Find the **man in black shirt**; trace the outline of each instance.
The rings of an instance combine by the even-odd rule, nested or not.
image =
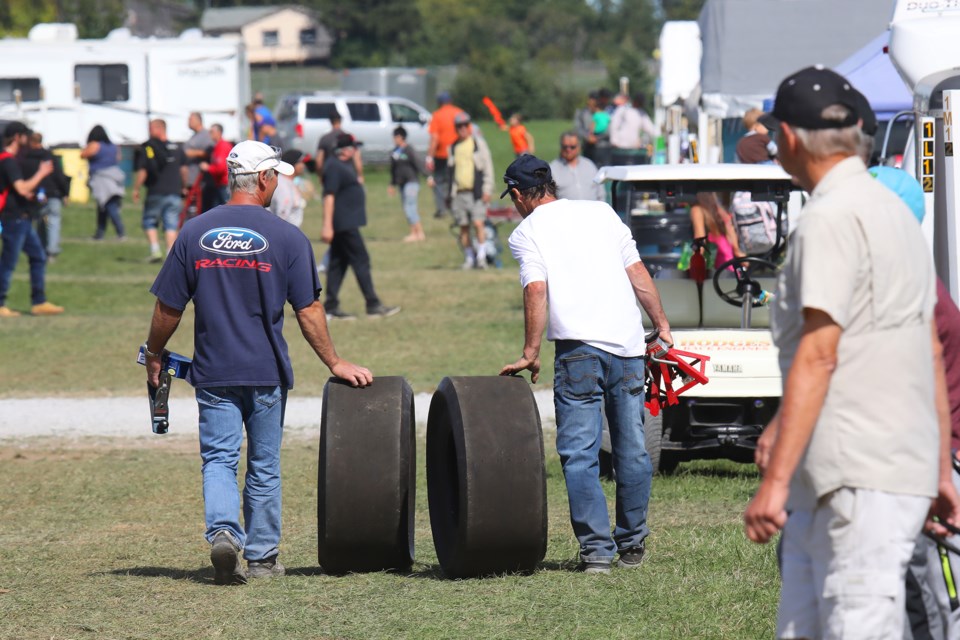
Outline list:
[[[352,319],[356,317],[339,309],[338,293],[347,269],[352,266],[366,302],[367,315],[371,317],[386,317],[398,313],[401,308],[384,306],[375,292],[370,269],[370,260],[359,228],[366,225],[365,200],[364,188],[358,179],[354,164],[357,144],[352,135],[343,133],[338,137],[333,156],[325,161],[323,169],[323,206],[324,214],[322,240],[330,245],[326,304],[327,316],[332,319]]]
[[[148,261],[159,262],[163,260],[158,241],[158,221],[162,220],[168,254],[177,236],[182,200],[187,188],[187,168],[185,155],[181,146],[167,140],[165,120],[156,119],[149,122],[149,140],[138,147],[134,160],[136,173],[133,190],[133,202],[139,202],[141,186],[146,185],[147,195],[144,206],[142,223],[151,251]]]
[[[53,315],[62,313],[64,309],[47,301],[45,293],[46,252],[32,224],[30,205],[35,196],[35,190],[44,178],[53,172],[53,163],[49,160],[40,163],[35,173],[28,179],[24,179],[17,156],[26,145],[30,130],[21,122],[12,122],[4,129],[3,148],[0,152],[0,224],[2,228],[2,251],[0,255],[0,318],[18,317],[20,313],[6,307],[6,300],[12,278],[21,251],[27,254],[30,265],[32,315]]]
[[[335,157],[336,146],[338,138],[342,135],[346,133],[342,128],[342,118],[336,110],[330,117],[331,130],[319,138],[314,167],[319,179],[322,181],[322,173],[326,160]],[[359,148],[357,148],[354,154],[352,161],[354,167],[360,184],[364,184],[364,176],[362,158]]]
[[[20,161],[22,173],[26,175],[32,175],[36,173],[41,163],[48,160],[53,162],[53,172],[42,180],[36,191],[36,197],[31,210],[37,223],[37,231],[47,254],[48,262],[53,262],[60,253],[60,233],[63,202],[69,196],[70,180],[63,172],[62,159],[43,146],[42,133],[32,132],[28,139],[28,147],[21,152]]]

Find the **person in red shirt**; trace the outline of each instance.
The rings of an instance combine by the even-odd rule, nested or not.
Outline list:
[[[450,207],[448,203],[449,183],[448,171],[449,149],[458,139],[454,120],[458,114],[463,113],[462,109],[453,105],[450,94],[446,92],[442,92],[437,96],[438,108],[433,114],[429,127],[430,139],[425,164],[426,170],[432,174],[428,181],[428,186],[433,188],[436,207],[435,218],[441,218],[450,212]]]
[[[206,175],[204,182],[203,202],[210,204],[210,208],[226,203],[229,197],[227,158],[233,146],[230,142],[223,139],[223,127],[219,124],[213,124],[210,128],[210,135],[213,141],[214,145],[210,153],[210,162],[202,162],[199,167]]]
[[[522,114],[516,113],[509,118],[509,133],[512,145],[516,156],[527,154],[535,154],[535,148],[534,139],[523,124]]]

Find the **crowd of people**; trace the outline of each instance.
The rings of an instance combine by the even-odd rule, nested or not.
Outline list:
[[[924,210],[909,181],[866,166],[877,122],[865,98],[840,75],[812,66],[783,80],[771,113],[747,112],[737,154],[741,162],[778,162],[810,195],[791,240],[770,315],[784,387],[780,408],[757,445],[762,481],[744,516],[747,537],[762,544],[783,530],[778,638],[848,637],[851,628],[865,637],[897,637],[920,624],[905,615],[910,579],[934,594],[927,618],[943,637],[959,632],[946,537],[960,522],[953,443],[960,442],[960,373],[955,355],[960,314],[937,278],[918,224]],[[145,347],[148,381],[157,385],[163,351],[191,300],[196,314],[194,360],[190,375],[199,406],[206,528],[217,583],[232,584],[285,573],[280,560],[280,445],[284,404],[294,376],[282,334],[283,308],[289,302],[305,338],[332,374],[357,387],[372,384],[372,372],[337,355],[326,322],[356,317],[340,305],[339,292],[347,270],[353,268],[370,318],[397,314],[377,294],[361,229],[367,222],[361,142],[342,128],[336,115],[313,160],[322,188],[322,241],[328,244],[326,300],[310,241],[299,229],[308,192],[305,154],[269,146],[277,130],[268,109],[251,104],[252,139],[231,146],[217,123],[206,129],[199,114],[190,114],[191,139],[181,146],[168,140],[164,120],[153,120],[134,160],[133,202],[143,201],[142,226],[151,249],[149,260],[164,263],[151,290],[157,299]],[[592,179],[598,165],[642,159],[656,133],[640,99],[598,91],[575,117],[575,128],[560,135],[558,157],[549,163],[534,156],[534,142],[517,115],[509,122],[516,158],[503,175],[506,191],[522,220],[508,241],[520,268],[525,324],[522,355],[500,373],[539,376],[542,335],[556,343],[554,393],[559,451],[584,573],[638,568],[645,557],[652,470],[643,439],[644,329],[641,307],[667,346],[673,342],[669,320],[631,234]],[[485,220],[497,180],[488,144],[466,112],[441,93],[425,158],[409,147],[405,128],[395,129],[390,185],[410,226],[407,243],[425,239],[417,203],[422,176],[434,190],[436,215],[453,217],[468,270],[485,268]],[[50,316],[64,311],[45,298],[44,277],[47,261],[59,253],[59,216],[70,186],[39,135],[17,121],[5,127],[0,155],[0,318],[20,315],[5,303],[20,252],[30,260],[31,313]],[[94,240],[104,239],[109,223],[125,238],[120,212],[124,179],[117,147],[100,126],[92,128],[81,154],[90,164],[90,185],[97,211]],[[695,206],[695,233],[729,245],[731,257],[744,254],[724,212],[731,204],[706,193]],[[616,509],[613,529],[598,474],[603,408],[609,421],[616,476]],[[246,425],[248,466],[242,509],[235,479]],[[234,309],[234,323],[211,330],[224,308]]]

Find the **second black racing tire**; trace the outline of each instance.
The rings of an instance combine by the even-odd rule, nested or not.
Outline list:
[[[452,578],[467,578],[515,572],[533,572],[545,555],[547,542],[547,511],[543,440],[539,413],[528,383],[520,377],[445,377],[432,397],[427,426],[427,481],[431,528],[439,563],[445,575]]]

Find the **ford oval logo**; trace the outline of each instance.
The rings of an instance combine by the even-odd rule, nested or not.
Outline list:
[[[269,245],[268,241],[261,235],[251,230],[243,228],[216,228],[205,233],[200,240],[200,245],[203,249],[215,253],[229,255],[245,255],[261,253],[267,249]]]

